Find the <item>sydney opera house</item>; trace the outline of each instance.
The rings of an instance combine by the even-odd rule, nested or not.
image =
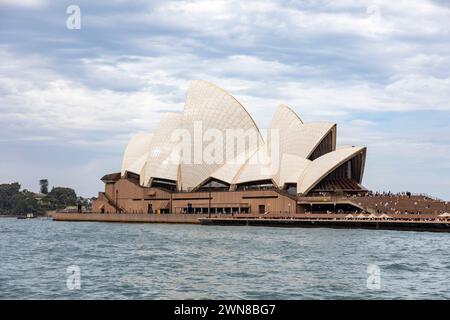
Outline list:
[[[288,106],[280,105],[274,115],[265,138],[248,112],[235,98],[222,89],[208,82],[197,80],[190,83],[183,112],[177,113],[166,113],[155,132],[135,134],[129,142],[124,154],[121,171],[105,175],[102,180],[105,184],[105,192],[100,192],[93,205],[93,212],[124,213],[240,213],[303,212],[306,204],[304,200],[318,195],[337,194],[363,194],[367,191],[362,185],[366,154],[366,147],[345,146],[336,147],[337,132],[335,123],[321,122],[306,123]],[[349,207],[349,203],[341,203],[342,208]]]

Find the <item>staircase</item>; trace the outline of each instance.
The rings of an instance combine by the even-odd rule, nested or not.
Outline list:
[[[103,196],[107,199],[108,203],[109,204],[115,208],[117,212],[121,213],[122,212],[126,212],[126,210],[121,207],[108,195],[104,192],[103,191]]]

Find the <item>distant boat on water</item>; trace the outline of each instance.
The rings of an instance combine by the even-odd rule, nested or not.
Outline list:
[[[26,216],[20,216],[16,218],[18,219],[29,219],[36,218],[33,213],[27,213]]]

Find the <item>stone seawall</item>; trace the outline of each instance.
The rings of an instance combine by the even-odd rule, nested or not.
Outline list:
[[[259,226],[288,227],[315,227],[338,228],[346,228],[351,229],[355,228],[376,229],[403,230],[426,231],[433,231],[450,232],[450,220],[429,215],[423,215],[421,219],[417,219],[417,216],[408,216],[400,215],[394,219],[390,218],[389,220],[381,219],[347,219],[344,214],[298,214],[289,216],[274,214],[261,215],[257,214],[252,214],[229,216],[221,216],[213,215],[210,217],[206,214],[122,214],[112,213],[108,214],[94,213],[54,213],[52,216],[54,221],[118,222],[119,223],[169,223],[192,224],[217,225],[236,225]]]
[[[356,229],[376,229],[393,230],[416,231],[450,232],[450,221],[416,221],[412,220],[406,221],[403,220],[389,221],[380,220],[376,221],[359,221],[344,219],[339,220],[319,219],[241,219],[219,218],[200,218],[200,223],[206,225],[239,226],[258,226],[281,227],[294,227],[317,228],[333,228]]]
[[[111,222],[134,223],[176,223],[199,224],[199,218],[206,218],[208,214],[116,214],[84,213],[55,213],[52,215],[54,221],[80,221],[103,222]]]

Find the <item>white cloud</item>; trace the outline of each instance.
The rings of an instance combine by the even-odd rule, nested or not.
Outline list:
[[[200,78],[214,82],[231,92],[246,106],[262,127],[267,125],[274,109],[280,103],[286,103],[292,106],[307,120],[343,119],[353,112],[380,112],[426,110],[450,110],[450,78],[439,78],[422,74],[397,74],[387,84],[364,81],[340,81],[332,79],[295,79],[295,74],[316,75],[323,71],[312,66],[292,65],[245,55],[232,55],[225,59],[217,58],[200,59],[191,54],[156,57],[123,56],[119,57],[82,58],[80,67],[84,76],[78,81],[72,77],[68,78],[52,70],[50,63],[31,57],[14,57],[8,50],[1,53],[4,62],[1,66],[0,89],[3,93],[0,99],[3,121],[54,131],[61,130],[118,132],[143,130],[153,128],[160,116],[159,110],[181,110],[186,88],[190,80]],[[123,85],[132,88],[126,91],[113,89]]]
[[[37,132],[45,131],[53,136],[46,135],[44,140],[63,140],[68,138],[75,143],[77,135],[94,131],[108,133],[112,135],[116,132],[131,132],[135,130],[151,130],[157,122],[160,115],[159,111],[176,107],[162,102],[158,95],[144,88],[136,91],[128,92],[115,91],[107,89],[92,89],[79,82],[74,81],[52,71],[50,66],[44,67],[41,62],[33,65],[28,57],[17,58],[8,52],[2,51],[0,55],[0,61],[5,62],[0,65],[1,76],[0,81],[0,111],[2,115],[0,121],[4,127],[14,127],[19,131],[23,128],[32,128]],[[35,140],[42,140],[43,136],[32,131],[27,131],[28,136],[14,136],[18,139]],[[96,143],[94,138],[91,143]]]
[[[36,8],[44,6],[47,2],[44,0],[0,0],[0,6],[23,7],[21,8]]]
[[[201,0],[199,1],[165,1],[148,11],[137,14],[133,17],[140,23],[151,23],[156,22],[161,25],[169,25],[176,28],[194,30],[200,34],[221,37],[233,41],[251,42],[267,34],[288,33],[294,38],[300,36],[315,34],[346,33],[370,38],[382,35],[387,36],[395,36],[408,35],[412,33],[417,36],[444,35],[450,28],[446,22],[449,17],[450,9],[429,1],[418,0],[402,1],[320,1],[312,8],[308,4],[286,5],[277,1],[211,1]]]

